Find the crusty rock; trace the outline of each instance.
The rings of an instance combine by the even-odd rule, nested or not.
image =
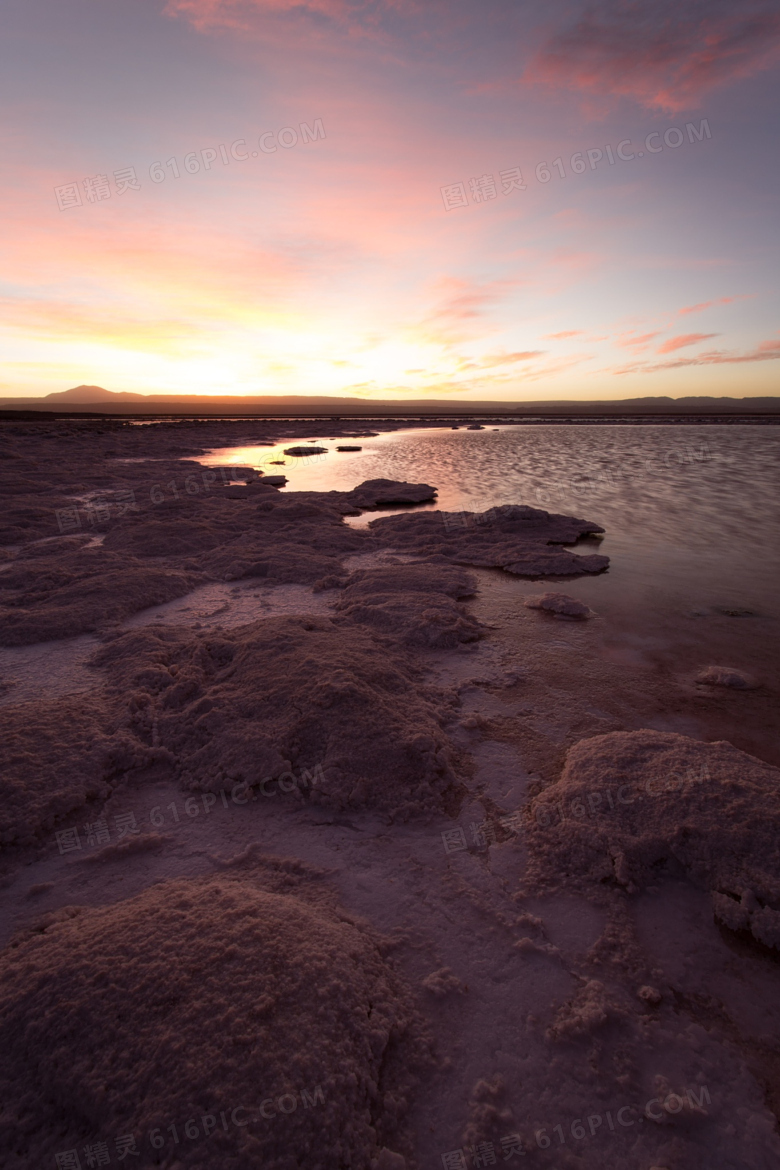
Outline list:
[[[477,583],[472,575],[448,565],[402,564],[355,572],[346,582],[344,590],[335,608],[349,623],[358,623],[387,633],[408,645],[436,648],[454,647],[459,643],[476,641],[480,636],[482,627],[456,600],[474,595]]]
[[[145,563],[133,555],[121,555],[98,548],[81,547],[58,555],[31,557],[22,553],[0,577],[0,644],[8,646],[28,644],[64,638],[99,629],[104,623],[119,621],[142,609],[178,598],[191,591],[205,580],[198,571],[183,571],[170,565]],[[186,528],[178,533],[178,540],[187,543]],[[177,540],[177,533],[170,533],[171,544]]]
[[[572,543],[585,534],[605,531],[595,523],[520,505],[504,505],[483,513],[449,513],[428,511],[385,517],[370,522],[371,533],[382,544],[422,556],[442,556],[455,563],[502,568],[511,573],[529,577],[564,575],[601,572],[608,567],[609,558],[596,554],[580,555],[554,546]]]
[[[754,689],[759,685],[754,677],[746,672],[735,668],[715,665],[707,667],[697,675],[696,682],[703,684],[741,689]]]
[[[374,479],[363,482],[345,495],[359,507],[369,508],[384,505],[426,502],[434,498],[437,489],[427,484],[415,484],[384,479]]]
[[[707,743],[672,733],[644,730],[612,733],[582,740],[569,750],[560,780],[535,797],[529,812],[528,830],[535,872],[543,883],[552,874],[567,875],[562,881],[615,884],[632,891],[657,881],[664,873],[684,873],[697,885],[714,893],[716,913],[732,928],[750,928],[759,939],[780,946],[780,805],[780,770],[743,752],[726,741]]]
[[[524,602],[525,607],[541,609],[559,615],[586,619],[596,615],[586,604],[563,593],[548,592],[541,595],[528,597]]]
[[[3,734],[0,738],[0,772],[3,778],[3,799],[0,803],[0,844],[30,844],[43,831],[52,829],[55,821],[84,806],[88,800],[106,799],[118,774],[139,761],[140,744],[134,744],[130,737],[113,735],[116,729],[106,703],[99,694],[79,694],[46,702],[39,700],[3,707]]]
[[[95,660],[108,671],[128,707],[128,725],[143,739],[154,722],[158,744],[170,753],[184,787],[217,792],[238,782],[254,784],[289,771],[319,771],[320,780],[306,792],[313,802],[339,808],[376,807],[399,819],[447,803],[456,788],[455,753],[440,725],[448,709],[445,697],[423,685],[419,672],[393,644],[379,646],[364,628],[313,618],[270,618],[225,633],[200,635],[180,628],[148,627],[127,633],[99,651]]]
[[[60,1152],[133,1134],[142,1164],[232,1170],[261,1165],[268,1170],[331,1170],[338,1165],[367,1170],[382,1148],[408,1148],[401,1122],[419,1070],[428,1058],[428,1040],[408,989],[382,956],[381,942],[365,924],[357,924],[334,905],[260,887],[256,880],[225,874],[215,878],[163,882],[135,897],[101,909],[66,907],[14,941],[0,959],[0,1042],[3,1051],[0,1147],[5,1170],[52,1165]],[[149,1137],[156,1129],[166,1145],[155,1151]]]

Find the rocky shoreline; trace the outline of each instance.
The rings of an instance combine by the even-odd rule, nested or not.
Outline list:
[[[43,655],[37,694],[16,701],[13,679],[5,679],[1,824],[3,900],[0,1011],[3,1165],[21,1168],[133,1137],[140,1166],[375,1170],[499,1163],[512,1149],[532,1166],[677,1168],[777,1164],[780,1026],[775,1009],[780,943],[780,770],[721,741],[710,743],[652,726],[667,697],[592,664],[598,614],[561,591],[566,579],[607,571],[608,557],[573,545],[604,532],[600,524],[516,503],[473,514],[414,509],[435,501],[436,486],[370,479],[345,492],[284,492],[245,466],[222,472],[197,460],[208,449],[311,439],[311,423],[17,423],[3,428],[0,646],[21,655],[46,642],[65,665],[48,679]],[[567,679],[552,630],[563,630],[580,669]],[[367,510],[378,514],[365,528],[345,522]],[[505,621],[491,599],[513,597]],[[675,1107],[692,1085],[697,1107]],[[529,579],[546,592],[526,597]]]

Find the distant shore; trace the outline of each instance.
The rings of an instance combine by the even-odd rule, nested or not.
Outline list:
[[[326,422],[336,437],[349,437],[352,432],[343,428],[356,424],[384,425],[385,429],[427,426],[431,427],[461,425],[478,423],[484,426],[585,425],[780,425],[780,412],[666,414],[662,413],[635,413],[611,414],[579,412],[570,414],[490,415],[464,411],[457,414],[364,413],[352,415],[287,411],[278,413],[269,411],[230,411],[210,412],[202,410],[183,412],[100,412],[87,408],[74,407],[63,411],[0,408],[0,423],[36,422],[91,421],[107,423],[146,422],[233,422],[266,420],[276,423],[287,421]],[[333,424],[343,424],[339,429]]]

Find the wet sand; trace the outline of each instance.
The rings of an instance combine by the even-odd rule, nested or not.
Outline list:
[[[105,1144],[113,1159],[132,1135],[139,1165],[173,1167],[407,1167],[492,1165],[514,1157],[540,1167],[772,1167],[778,1164],[780,876],[776,691],[767,677],[750,689],[699,680],[700,662],[632,646],[596,604],[594,587],[610,564],[601,549],[602,517],[549,514],[527,498],[484,511],[441,513],[433,484],[358,480],[342,491],[280,491],[245,470],[224,476],[197,456],[215,448],[321,439],[308,424],[129,427],[76,424],[64,436],[47,423],[6,428],[0,715],[3,719],[2,1001],[3,1165],[54,1165],[56,1155]],[[586,604],[534,605],[551,592]]]

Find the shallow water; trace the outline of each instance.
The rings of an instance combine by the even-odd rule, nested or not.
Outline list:
[[[560,582],[555,586],[583,599],[609,621],[603,654],[627,665],[663,663],[685,674],[715,661],[758,672],[764,682],[774,686],[780,558],[776,537],[780,523],[780,429],[768,426],[644,425],[535,425],[473,431],[442,429],[403,430],[361,440],[332,439],[313,433],[330,451],[310,459],[285,457],[282,451],[292,443],[214,451],[200,461],[212,464],[242,463],[289,476],[286,491],[348,489],[371,477],[430,483],[438,488],[437,508],[479,511],[504,503],[523,503],[596,521],[606,529],[603,541],[582,543],[611,557],[608,573]],[[517,582],[518,594],[549,589],[550,583]],[[364,447],[360,453],[336,453],[336,445],[356,441]],[[365,513],[349,523],[368,524],[378,513]],[[286,466],[268,465],[283,458]]]

